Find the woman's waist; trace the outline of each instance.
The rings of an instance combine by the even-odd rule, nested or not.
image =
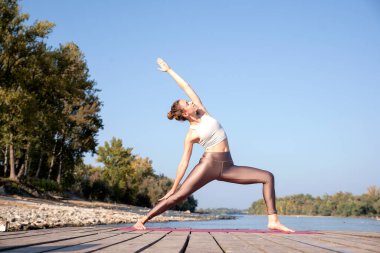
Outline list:
[[[209,151],[205,150],[207,151],[203,153],[202,158],[205,158],[218,161],[233,161],[231,154],[229,151]]]
[[[216,152],[228,152],[230,151],[228,141],[226,137],[224,140],[213,146],[209,147],[205,149],[205,152],[209,153]]]

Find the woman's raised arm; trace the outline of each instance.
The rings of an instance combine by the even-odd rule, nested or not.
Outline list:
[[[168,66],[168,65],[163,59],[159,58],[157,60],[157,64],[160,66],[159,70],[163,72],[167,72],[176,82],[180,87],[188,96],[193,102],[193,103],[197,105],[199,109],[200,109],[207,113],[207,112],[199,97],[189,84],[172,69]]]

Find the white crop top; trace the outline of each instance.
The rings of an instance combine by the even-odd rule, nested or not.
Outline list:
[[[219,122],[215,119],[209,115],[205,114],[201,117],[201,122],[197,124],[191,125],[190,124],[190,129],[192,129],[196,131],[200,138],[199,144],[203,146],[204,148],[208,148],[216,145],[223,141],[223,140],[227,138],[226,134],[223,128]]]

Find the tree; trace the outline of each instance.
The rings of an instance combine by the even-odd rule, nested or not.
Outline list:
[[[132,154],[132,148],[125,148],[124,149],[123,144],[121,139],[116,139],[114,136],[110,142],[110,143],[106,141],[103,146],[98,147],[97,152],[98,155],[97,162],[103,163],[106,169],[116,169],[122,167],[129,167],[134,157]]]
[[[111,198],[114,200],[126,202],[130,204],[134,203],[135,192],[132,186],[132,180],[134,172],[131,166],[131,164],[134,158],[134,155],[132,155],[132,148],[124,148],[122,142],[123,141],[119,139],[113,138],[109,144],[106,140],[104,146],[98,147],[97,152],[98,156],[97,161],[104,164],[104,169],[103,178],[108,184],[112,190]]]
[[[36,97],[28,91],[30,79],[34,70],[36,56],[40,54],[44,47],[43,39],[48,35],[54,25],[46,21],[36,22],[31,26],[27,26],[23,24],[30,17],[26,14],[20,14],[17,1],[13,0],[0,0],[0,61],[0,92],[2,99],[0,103],[1,118],[0,119],[0,143],[10,148],[9,149],[10,179],[17,180],[15,164],[15,154],[18,149],[25,151],[20,154],[23,156],[25,152],[29,152],[30,142],[34,140],[36,127],[32,115],[31,110],[36,109]]]
[[[90,152],[94,153],[97,145],[96,134],[103,127],[99,112],[102,105],[97,95],[98,91],[95,87],[95,81],[91,80],[85,59],[78,46],[73,43],[62,44],[57,50],[46,45],[45,40],[54,27],[53,23],[46,21],[39,21],[30,26],[24,25],[30,15],[21,14],[16,0],[0,0],[0,97],[0,145],[2,152],[1,158],[4,162],[4,175],[8,174],[8,166],[10,171],[9,177],[14,180],[19,180],[33,172],[35,178],[44,177],[55,178],[58,183],[71,184],[73,180],[72,172],[76,164],[80,163],[84,153]]]
[[[60,47],[57,53],[58,76],[61,83],[64,96],[60,98],[62,109],[60,116],[59,125],[59,130],[56,135],[57,143],[59,143],[58,162],[58,169],[57,182],[61,181],[62,172],[64,161],[66,161],[70,164],[75,164],[77,160],[82,158],[83,153],[90,151],[94,153],[97,145],[96,138],[97,131],[102,128],[102,121],[99,116],[100,108],[101,104],[96,94],[98,90],[94,89],[95,82],[89,79],[88,69],[83,55],[75,43],[69,43]]]

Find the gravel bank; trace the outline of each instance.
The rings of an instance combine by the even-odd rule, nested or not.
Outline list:
[[[119,204],[112,204],[100,202],[95,202],[76,200],[70,200],[52,201],[37,199],[14,196],[0,196],[0,223],[8,222],[8,231],[50,228],[68,226],[84,226],[106,224],[135,223],[141,217],[149,211],[149,209],[127,205]],[[151,222],[179,221],[202,220],[222,219],[231,218],[230,216],[219,216],[199,214],[187,212],[172,211],[168,211],[156,217]]]

